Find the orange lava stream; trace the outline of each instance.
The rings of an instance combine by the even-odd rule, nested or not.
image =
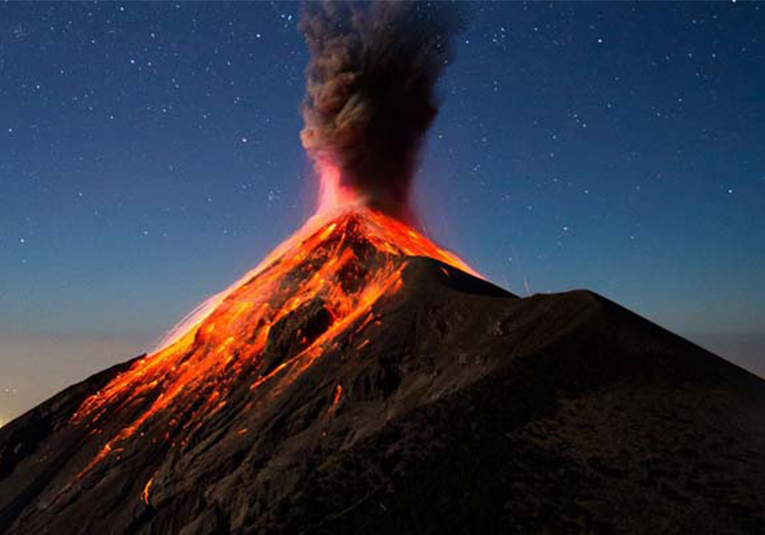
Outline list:
[[[148,481],[145,485],[142,494],[142,498],[145,504],[149,506],[149,498],[150,492],[153,482],[153,478],[152,478],[148,480]]]
[[[139,360],[129,369],[119,374],[100,391],[86,399],[73,417],[73,423],[91,425],[100,433],[109,427],[109,417],[117,409],[130,424],[110,433],[105,445],[81,475],[118,449],[117,444],[140,434],[150,426],[161,425],[161,434],[169,444],[184,444],[184,438],[214,412],[225,406],[227,395],[246,370],[256,370],[251,388],[256,389],[266,381],[276,380],[273,391],[277,393],[309,367],[338,336],[352,327],[359,330],[373,320],[372,307],[382,297],[394,294],[401,286],[402,259],[409,256],[428,256],[470,273],[474,273],[464,262],[400,221],[362,206],[356,206],[349,210],[324,212],[312,218],[294,235],[277,248],[256,268],[225,291],[208,301],[205,307],[181,327],[165,347]],[[283,355],[282,362],[267,374],[257,371],[273,327],[290,313],[319,299],[330,317],[328,328],[293,355]],[[147,502],[151,480],[144,491],[143,498]],[[341,390],[338,385],[333,405],[337,404]]]

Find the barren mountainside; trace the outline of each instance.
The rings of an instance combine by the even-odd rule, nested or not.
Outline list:
[[[11,534],[183,534],[357,533],[372,534],[491,533],[765,533],[765,382],[592,292],[582,291],[519,298],[467,272],[461,262],[412,233],[408,242],[370,215],[343,218],[303,233],[218,303],[214,311],[161,352],[118,365],[66,390],[0,430],[0,532]]]

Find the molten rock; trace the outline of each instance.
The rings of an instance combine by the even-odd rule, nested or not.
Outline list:
[[[161,350],[105,371],[65,391],[0,430],[0,533],[54,534],[379,533],[554,533],[571,532],[668,533],[755,533],[765,528],[765,382],[594,294],[583,291],[518,298],[470,273],[462,262],[401,223],[372,210],[361,209],[313,221],[234,287],[220,296]]]

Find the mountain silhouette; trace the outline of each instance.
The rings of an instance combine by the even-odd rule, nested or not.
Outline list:
[[[484,280],[459,260],[415,232],[372,211],[357,211],[308,225],[217,301],[210,311],[160,351],[117,365],[67,389],[0,429],[0,534],[215,534],[672,533],[765,533],[765,381],[592,292],[581,290],[520,298]]]

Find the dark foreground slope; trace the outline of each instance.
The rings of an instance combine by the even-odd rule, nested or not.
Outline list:
[[[218,533],[365,534],[497,533],[765,533],[765,382],[593,293],[580,291],[521,299],[430,259],[409,259],[401,292],[378,307],[379,321],[342,340],[285,388],[250,388],[252,376],[231,392],[224,409],[213,414],[181,448],[154,437],[107,459],[81,478],[77,477],[104,443],[95,432],[67,422],[84,398],[106,384],[124,365],[107,371],[69,389],[0,430],[0,532],[18,534],[56,533],[209,535]],[[270,334],[263,365],[274,367],[294,343],[296,330],[316,321],[308,308],[290,316]]]

